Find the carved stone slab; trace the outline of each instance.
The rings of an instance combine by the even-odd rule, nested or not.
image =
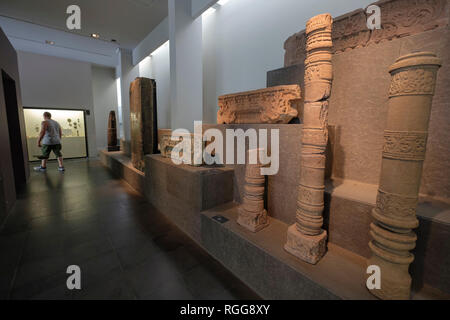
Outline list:
[[[384,41],[396,39],[447,26],[449,22],[447,14],[448,8],[448,0],[384,0],[373,3],[381,8],[382,18],[381,17],[382,29],[373,31],[368,29],[366,23],[368,17],[364,10],[358,10],[340,17],[336,18],[333,24],[333,31],[332,35],[333,43],[333,52],[337,53],[356,48],[364,47]],[[306,34],[304,30],[293,35],[287,39],[284,45],[285,51],[285,67],[304,63],[306,52]]]
[[[156,93],[156,84],[155,80],[144,78],[136,78],[130,85],[130,105],[131,127],[131,155],[133,166],[137,169],[143,171],[145,166],[144,155],[157,153],[158,140],[157,133],[157,116]]]
[[[297,107],[301,98],[301,91],[299,85],[286,85],[240,93],[225,95],[219,97],[219,101],[218,124],[256,124],[260,123],[283,124],[287,124],[298,115]]]

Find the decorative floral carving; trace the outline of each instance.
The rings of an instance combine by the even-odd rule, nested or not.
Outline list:
[[[399,217],[406,217],[415,216],[416,212],[416,208],[418,203],[418,197],[411,197],[390,193],[384,191],[379,188],[378,192],[376,205],[379,210],[386,215],[390,216]]]
[[[385,141],[383,151],[383,157],[404,160],[411,160],[422,161],[425,159],[425,155],[427,138],[427,132],[405,132],[385,131]]]
[[[405,95],[433,95],[435,86],[435,76],[433,70],[428,70],[422,67],[422,68],[404,70],[394,74],[391,84],[389,94],[392,98],[394,96]]]

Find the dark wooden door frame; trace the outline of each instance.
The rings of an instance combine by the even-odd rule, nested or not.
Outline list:
[[[6,110],[10,147],[16,190],[19,190],[27,181],[27,175],[25,165],[25,161],[22,143],[20,121],[19,109],[17,97],[17,89],[15,80],[2,69],[2,80]]]

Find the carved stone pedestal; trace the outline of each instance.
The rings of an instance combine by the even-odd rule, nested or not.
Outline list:
[[[245,193],[243,203],[239,208],[239,216],[237,221],[240,225],[253,232],[257,232],[269,225],[269,219],[266,211],[264,207],[265,183],[265,176],[261,174],[262,165],[258,163],[258,164],[246,164],[245,189]],[[258,157],[258,149],[254,150],[249,150],[247,159],[251,159],[253,155],[256,160]]]
[[[327,238],[327,233],[324,229],[320,235],[310,236],[298,231],[296,225],[293,225],[288,228],[287,241],[284,248],[288,252],[302,260],[311,264],[315,264],[319,262],[322,257],[323,257],[327,250],[326,242]]]

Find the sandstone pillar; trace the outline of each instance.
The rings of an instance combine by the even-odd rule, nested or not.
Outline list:
[[[107,138],[108,146],[107,150],[110,151],[118,151],[120,150],[120,146],[118,145],[117,132],[117,123],[116,118],[115,111],[110,111],[108,122],[108,133]]]
[[[373,254],[367,264],[381,267],[381,289],[375,289],[370,292],[381,299],[410,299],[411,277],[408,271],[410,265],[414,258],[410,251],[415,248],[416,236],[411,230],[418,227],[419,223],[416,217],[416,211],[423,164],[425,157],[428,129],[432,100],[434,93],[437,74],[441,61],[433,53],[425,52],[419,52],[400,57],[390,69],[392,77],[389,95],[389,105],[387,127],[384,136],[385,140],[383,152],[382,167],[376,208],[372,210],[372,215],[375,220],[370,227],[370,234],[373,240],[368,244]]]
[[[306,32],[307,37],[305,67],[305,99],[303,120],[301,165],[296,214],[296,223],[288,229],[287,242],[284,249],[302,260],[315,265],[326,252],[327,232],[321,228],[323,224],[325,163],[325,154],[328,138],[328,99],[331,91],[332,75],[332,18],[329,14],[321,14],[307,21]]]
[[[265,185],[265,176],[261,174],[262,165],[257,160],[257,164],[247,164],[246,167],[244,194],[243,204],[238,209],[239,214],[237,222],[242,226],[253,232],[257,232],[269,225],[269,219],[266,211],[264,207]],[[248,150],[248,159],[254,158],[259,159],[259,149]]]
[[[157,153],[158,140],[157,131],[157,117],[156,94],[156,84],[155,80],[144,78],[136,78],[130,85],[131,141],[131,155],[133,166],[140,171],[144,171],[145,162],[144,159],[144,155]]]

